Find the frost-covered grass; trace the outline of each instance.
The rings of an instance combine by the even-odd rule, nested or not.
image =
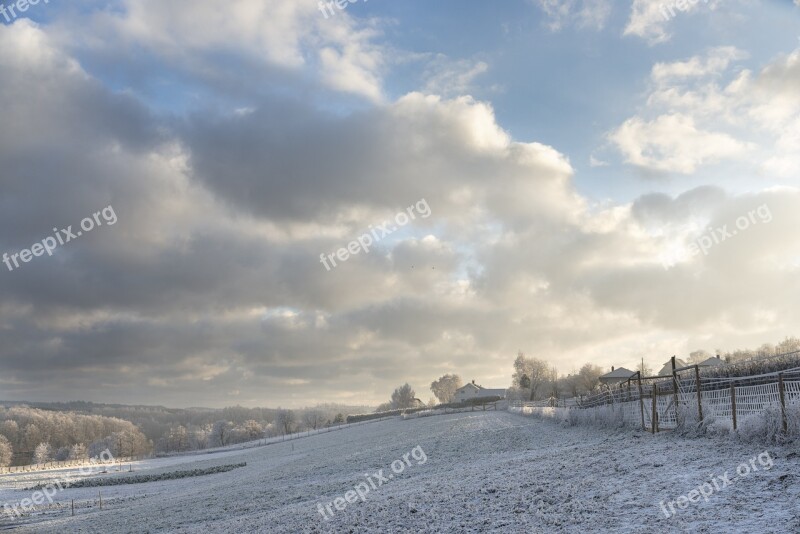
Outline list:
[[[660,510],[659,501],[681,496],[706,481],[709,474],[721,475],[765,450],[763,446],[724,439],[685,439],[670,432],[654,436],[634,429],[609,434],[591,427],[562,425],[504,412],[482,411],[405,420],[394,419],[271,446],[198,457],[189,466],[190,457],[160,460],[153,473],[177,470],[164,461],[181,461],[181,469],[198,469],[244,461],[248,466],[208,476],[103,488],[104,510],[83,505],[71,518],[66,508],[26,519],[17,532],[99,532],[253,533],[390,532],[535,532],[792,532],[800,528],[800,514],[797,509],[800,457],[789,448],[778,445],[769,447],[775,468],[751,477],[666,520]],[[429,459],[371,491],[366,501],[350,504],[327,523],[316,509],[351,490],[368,473],[391,473],[390,464],[419,444]],[[62,503],[97,496],[97,488],[65,490],[57,496]],[[19,500],[25,492],[5,491]]]
[[[71,488],[100,487],[118,485],[136,484],[193,477],[208,475],[227,472],[240,467],[245,467],[246,463],[242,463],[218,466],[209,468],[166,472],[158,474],[134,475],[104,478],[90,477],[68,485]],[[38,490],[43,489],[46,485],[40,484],[28,489],[31,490]]]
[[[676,434],[689,438],[696,438],[706,436],[728,437],[751,443],[774,444],[788,444],[800,442],[800,401],[791,401],[786,404],[786,432],[783,427],[783,414],[779,405],[768,405],[761,412],[740,416],[735,431],[730,416],[722,418],[716,416],[713,410],[706,409],[702,422],[696,404],[691,402],[681,408]],[[588,408],[513,407],[509,407],[509,412],[542,420],[547,420],[570,426],[588,426],[597,428],[614,429],[626,428],[633,429],[642,429],[637,417],[625,419],[623,407],[616,405],[604,405]],[[634,412],[639,412],[637,407]]]

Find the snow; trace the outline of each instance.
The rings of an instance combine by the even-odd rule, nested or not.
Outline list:
[[[656,435],[629,429],[612,431],[589,427],[575,427],[504,412],[487,411],[381,421],[268,446],[146,461],[134,465],[134,472],[158,473],[247,462],[247,466],[223,473],[183,479],[98,488],[67,489],[54,497],[61,503],[89,501],[102,489],[104,508],[80,507],[73,518],[65,508],[1,524],[17,526],[17,532],[179,532],[183,533],[330,532],[718,532],[778,533],[800,531],[800,457],[791,447],[738,442],[728,437],[688,439],[667,432]],[[714,476],[718,477],[768,450],[775,466],[753,474],[666,519],[658,503],[685,495]],[[378,470],[391,474],[391,464],[419,445],[428,457],[422,464],[412,458],[405,471],[367,494],[366,501],[350,504],[327,522],[316,508],[341,497]],[[28,474],[0,477],[0,501],[17,502],[32,492],[9,489],[40,475]]]

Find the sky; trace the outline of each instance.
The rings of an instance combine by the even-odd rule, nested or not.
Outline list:
[[[325,402],[377,405],[405,381],[427,402],[430,382],[447,372],[492,388],[509,387],[516,352],[545,360],[565,375],[587,364],[633,368],[642,358],[656,369],[672,355],[753,347],[800,334],[800,0],[706,0],[690,3],[650,0],[439,0],[358,0],[338,6],[303,0],[70,0],[0,13],[0,399],[203,406],[302,406]]]

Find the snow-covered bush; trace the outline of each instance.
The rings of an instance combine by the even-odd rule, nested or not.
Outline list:
[[[683,437],[700,437],[709,433],[709,429],[713,427],[712,432],[716,432],[720,429],[715,416],[709,413],[705,413],[702,422],[700,421],[698,409],[696,401],[690,401],[681,405],[679,409],[678,423],[675,432]]]
[[[740,439],[750,442],[785,443],[797,439],[800,434],[800,402],[791,402],[786,405],[787,433],[783,433],[783,417],[780,405],[769,405],[762,413],[745,416],[739,421],[737,433]]]
[[[568,410],[570,425],[574,426],[579,425],[586,425],[613,429],[620,428],[625,426],[624,412],[620,406],[610,405],[605,405],[592,408],[582,409],[574,409]]]

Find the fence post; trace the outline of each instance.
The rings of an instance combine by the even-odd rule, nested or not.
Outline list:
[[[782,372],[778,374],[779,382],[779,389],[781,406],[782,414],[782,424],[783,432],[787,434],[788,428],[785,405],[785,387],[783,378],[783,374]]]
[[[675,413],[675,422],[677,428],[679,425],[679,395],[678,391],[679,387],[676,370],[676,358],[674,355],[671,359],[672,374],[673,380],[673,398]]]
[[[652,402],[651,429],[651,433],[655,434],[657,430],[657,383],[654,382],[652,385],[652,396],[651,398]]]
[[[641,372],[637,372],[638,389],[639,393],[639,398],[641,417],[642,427],[645,432],[646,430],[644,414],[643,393],[641,379]]]
[[[74,510],[74,499],[72,499],[71,502],[71,515],[73,516],[75,515]]]
[[[737,430],[737,424],[736,401],[736,397],[735,384],[736,383],[732,382],[730,388],[731,403],[732,411],[733,431]]]
[[[701,387],[699,369],[699,365],[695,365],[696,386],[697,392],[698,410],[699,416],[699,420],[702,424],[703,420],[703,416],[701,397]]]

